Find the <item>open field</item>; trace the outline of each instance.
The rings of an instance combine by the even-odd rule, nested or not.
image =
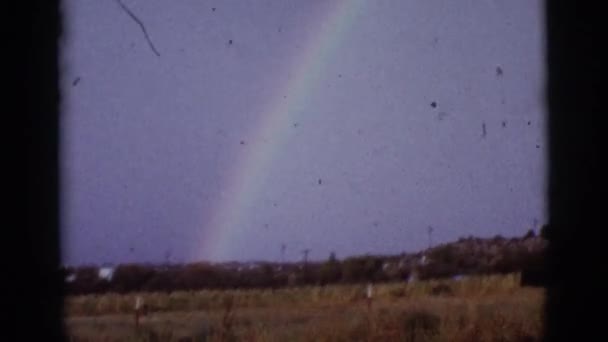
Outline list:
[[[536,341],[541,335],[544,293],[542,289],[519,287],[519,275],[471,277],[459,280],[382,284],[375,285],[371,310],[367,305],[365,297],[365,285],[335,285],[323,287],[286,288],[275,290],[244,290],[177,292],[169,294],[153,293],[139,293],[151,311],[142,319],[139,329],[135,329],[133,311],[135,294],[123,295],[114,294],[81,296],[66,299],[66,327],[72,341],[293,341]]]

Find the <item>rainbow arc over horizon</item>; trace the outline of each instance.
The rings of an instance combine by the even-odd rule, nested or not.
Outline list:
[[[230,261],[236,247],[232,242],[246,225],[247,209],[257,198],[262,188],[267,172],[277,160],[281,152],[281,148],[290,137],[292,130],[288,129],[292,125],[294,114],[306,106],[308,98],[315,88],[317,76],[324,71],[328,60],[333,56],[341,40],[347,35],[355,20],[365,4],[364,0],[333,1],[327,12],[316,18],[317,21],[299,52],[282,68],[276,71],[292,75],[288,82],[277,87],[273,97],[269,98],[262,112],[257,114],[258,121],[250,130],[248,146],[239,156],[236,163],[228,172],[227,180],[222,187],[223,191],[210,217],[206,218],[199,240],[199,246],[192,257],[200,261]],[[266,143],[263,137],[272,137],[272,143]]]

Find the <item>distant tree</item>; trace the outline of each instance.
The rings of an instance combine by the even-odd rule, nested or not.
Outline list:
[[[206,263],[196,263],[194,264],[190,264],[184,267],[179,273],[176,281],[180,282],[182,287],[189,290],[193,290],[207,288],[221,288],[223,284],[222,273],[218,268]]]
[[[328,261],[329,262],[337,262],[337,258],[336,257],[335,252],[332,251],[330,254]]]
[[[82,266],[84,267],[79,267],[73,270],[73,274],[76,276],[73,282],[67,284],[67,289],[68,293],[73,294],[87,294],[98,293],[106,291],[108,287],[109,283],[105,280],[101,279],[98,274],[98,268],[94,266]]]
[[[419,279],[424,280],[438,278],[445,278],[453,276],[461,272],[454,263],[447,263],[433,262],[426,265],[419,267]]]
[[[498,234],[499,235],[495,235],[492,239],[492,242],[497,243],[499,242],[503,242],[505,239],[502,235]]]
[[[260,269],[258,273],[259,273],[259,282],[258,286],[261,287],[275,287],[274,271],[271,264],[264,264]]]
[[[446,245],[437,248],[433,250],[430,254],[430,259],[436,262],[446,264],[455,263],[458,255],[458,251],[456,249],[453,245]]]
[[[536,235],[533,229],[529,229],[525,236],[524,235],[524,239],[527,239],[534,238]]]
[[[161,272],[157,272],[147,280],[147,282],[142,285],[143,291],[156,292],[164,292],[168,293],[176,290],[174,280],[173,282],[174,277],[172,273],[176,273],[166,270]]]
[[[357,258],[351,257],[353,258],[347,258],[342,264],[342,280],[347,283],[361,281],[364,276],[363,267],[361,262],[361,258]]]
[[[339,281],[341,277],[341,266],[334,252],[331,252],[328,260],[320,267],[319,272],[319,282],[322,284],[334,283]]]
[[[366,257],[364,267],[365,281],[374,281],[383,280],[384,276],[382,270],[382,266],[383,262],[381,258],[375,257]]]
[[[142,290],[145,284],[154,277],[155,271],[150,267],[134,264],[119,265],[114,272],[110,285],[112,290],[120,293],[124,293]]]
[[[381,258],[370,256],[365,256],[361,257],[355,257],[346,259],[342,264],[342,280],[346,282],[357,282],[379,280],[387,277],[383,273],[382,268],[383,260]]]
[[[397,260],[385,260],[383,266],[382,271],[386,279],[386,280],[397,281],[403,280],[408,278],[409,272],[405,267],[399,267]],[[387,266],[386,268],[384,267],[385,263]]]
[[[477,257],[476,259],[470,252],[468,253],[463,253],[458,257],[456,261],[456,265],[460,273],[469,273],[474,270],[477,265],[478,261]]]

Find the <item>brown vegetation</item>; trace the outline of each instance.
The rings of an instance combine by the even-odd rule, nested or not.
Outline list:
[[[120,340],[159,341],[472,341],[538,341],[542,332],[543,289],[521,288],[519,274],[468,277],[461,280],[434,280],[412,283],[387,283],[375,285],[373,304],[369,311],[365,301],[365,285],[339,285],[257,290],[211,290],[140,294],[150,306],[150,313],[142,319],[140,330],[136,330],[132,324],[131,313],[135,294],[112,294],[69,297],[66,302],[66,325],[72,341],[116,341]]]

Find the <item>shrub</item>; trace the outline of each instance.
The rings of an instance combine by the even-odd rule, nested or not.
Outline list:
[[[400,316],[401,328],[406,341],[410,342],[425,341],[438,335],[440,326],[441,319],[437,315],[424,311],[413,311],[409,312],[405,311]]]
[[[127,293],[142,290],[144,284],[154,277],[155,273],[154,270],[149,267],[133,264],[119,265],[115,271],[111,283],[112,290],[121,293]]]
[[[430,293],[431,295],[436,296],[440,296],[445,295],[449,296],[453,295],[453,291],[451,287],[449,285],[445,284],[439,284],[437,285],[432,287]]]
[[[527,233],[525,234],[524,239],[527,239],[534,238],[536,235],[533,229],[529,229]]]
[[[393,298],[402,298],[407,297],[407,291],[405,287],[394,287],[396,288],[391,288],[389,291],[389,296]]]

